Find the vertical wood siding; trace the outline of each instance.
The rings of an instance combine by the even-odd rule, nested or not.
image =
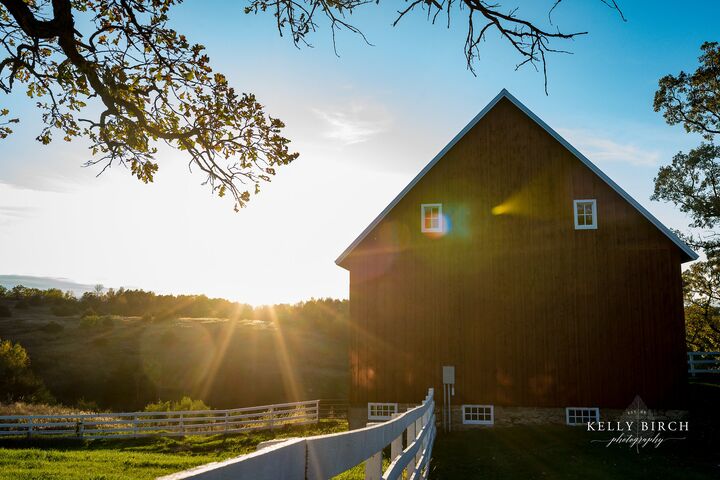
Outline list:
[[[679,407],[686,373],[679,249],[641,214],[507,99],[502,100],[439,161],[347,258],[343,265],[350,270],[351,360],[351,403],[375,401],[411,402],[422,397],[429,385],[441,392],[441,365],[456,366],[456,396],[452,402],[529,406],[580,406],[626,407],[638,393],[650,407]],[[436,238],[420,232],[420,204],[441,203],[450,225],[446,235]],[[573,199],[597,198],[598,230],[574,230]]]

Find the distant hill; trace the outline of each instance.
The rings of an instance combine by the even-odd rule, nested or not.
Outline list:
[[[63,291],[71,291],[77,296],[81,296],[83,293],[93,291],[95,285],[89,285],[77,283],[65,278],[60,278],[44,277],[21,275],[0,275],[0,285],[9,288],[19,285],[31,288],[35,288],[43,290],[53,288],[59,289]]]
[[[180,398],[186,395],[217,408],[257,405],[320,398],[346,398],[349,375],[348,338],[348,301],[327,298],[310,300],[291,305],[285,304],[257,307],[199,295],[159,295],[147,291],[118,289],[72,298],[58,292],[70,287],[84,287],[71,281],[61,281],[52,291],[29,287],[0,292],[0,339],[18,342],[29,352],[32,369],[58,401],[65,405],[82,408],[97,407],[115,410],[140,409],[150,402]],[[12,283],[33,284],[26,280],[46,280],[35,277],[14,276]]]

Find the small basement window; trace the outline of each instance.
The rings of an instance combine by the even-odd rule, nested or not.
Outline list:
[[[392,418],[392,415],[398,413],[398,403],[368,403],[368,420],[388,420]]]
[[[421,232],[436,232],[441,233],[443,229],[442,204],[421,204]]]
[[[595,422],[599,422],[599,408],[593,407],[566,407],[566,421],[567,425],[584,425],[591,421]]]
[[[597,229],[597,214],[596,199],[587,199],[585,200],[574,200],[574,215],[575,229]]]
[[[481,425],[494,425],[494,409],[493,405],[462,405],[462,424]]]

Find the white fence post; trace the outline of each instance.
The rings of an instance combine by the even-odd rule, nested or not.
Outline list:
[[[33,427],[33,418],[31,417],[29,417],[29,421],[27,431],[27,437],[30,438],[32,437]]]
[[[133,417],[133,438],[137,438],[138,430],[138,417],[139,416],[135,415]]]
[[[365,462],[365,480],[382,480],[382,451],[375,454],[371,457]]]
[[[396,438],[392,441],[391,446],[391,451],[390,462],[394,461],[398,456],[400,456],[403,450],[402,443],[402,434]],[[392,418],[397,418],[400,414],[397,413],[392,415]]]
[[[320,417],[320,401],[319,399],[315,401],[315,423],[319,423]]]
[[[274,419],[275,421],[274,414],[274,407],[270,407],[269,412],[270,412],[270,416],[269,423],[270,430],[274,430]]]
[[[415,441],[417,433],[416,432],[416,422],[412,422],[407,428],[406,432],[406,436],[407,448]],[[410,478],[414,474],[415,470],[415,460],[414,458],[409,461],[407,468],[407,478]]]
[[[694,356],[695,352],[688,352],[688,359],[690,368],[690,372],[693,377],[695,377],[695,369]]]
[[[417,419],[415,423],[416,431],[416,435],[419,435],[422,430],[424,426],[424,415]],[[419,448],[415,458],[415,466],[420,465],[420,461],[422,456],[422,447],[420,450]]]

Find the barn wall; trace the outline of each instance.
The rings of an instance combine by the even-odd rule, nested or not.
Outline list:
[[[679,249],[653,225],[561,145],[509,101],[504,98],[444,156],[344,261],[350,272],[351,351],[351,404],[364,404],[370,401],[412,402],[424,397],[428,385],[441,392],[441,365],[456,365],[456,403],[489,403],[508,406],[578,406],[626,407],[638,393],[651,408],[679,406],[686,373]],[[420,204],[441,203],[450,225],[446,235],[433,237],[420,232]],[[574,230],[572,200],[597,198],[598,230]]]

